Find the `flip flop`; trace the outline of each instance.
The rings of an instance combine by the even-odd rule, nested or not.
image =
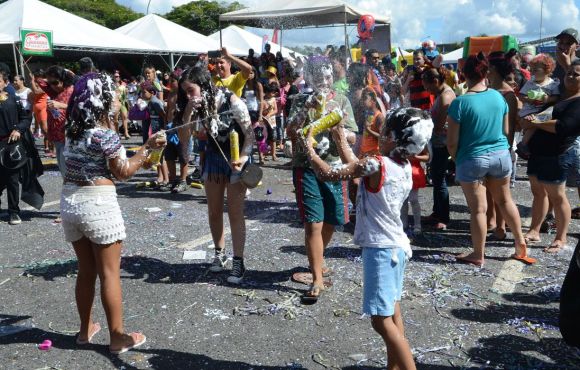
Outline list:
[[[85,345],[90,344],[94,336],[101,331],[101,327],[99,323],[94,323],[94,326],[93,326],[95,329],[89,336],[87,340],[85,341],[79,339],[79,335],[77,333],[76,344],[79,345]]]
[[[483,264],[485,263],[480,262],[476,262],[472,260],[466,258],[459,255],[456,255],[455,257],[457,262],[465,264],[473,265],[479,267],[483,267]]]
[[[309,289],[309,290],[305,292],[303,296],[301,298],[302,303],[307,304],[316,304],[319,298],[322,294],[324,292],[325,288],[318,285],[312,284]],[[318,294],[313,294],[316,293]]]
[[[536,243],[541,242],[541,239],[539,238],[534,238],[524,237],[526,244],[532,244]]]
[[[114,350],[110,348],[110,353],[116,355],[124,353],[134,348],[136,348],[140,346],[146,342],[146,337],[141,333],[129,333],[129,334],[133,339],[135,342],[131,345],[123,347],[122,348],[118,350]],[[139,336],[141,336],[141,340],[138,340]]]
[[[552,244],[545,248],[544,249],[543,251],[546,253],[555,254],[563,250],[566,247],[556,243],[552,243]]]
[[[297,283],[303,284],[306,285],[311,285],[313,282],[313,277],[311,272],[297,272],[292,275],[291,280]],[[324,279],[324,287],[328,287],[332,286],[332,282],[330,279],[326,279],[325,281]],[[325,275],[323,272],[323,277],[327,277],[330,275]]]
[[[521,255],[512,254],[509,258],[514,259],[524,263],[528,265],[531,265],[537,262],[537,259],[527,256],[527,254]]]

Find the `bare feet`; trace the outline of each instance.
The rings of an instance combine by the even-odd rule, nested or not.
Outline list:
[[[510,256],[510,258],[514,259],[529,265],[536,263],[537,261],[536,259],[528,256],[527,253],[527,245],[524,243],[517,243],[514,245],[515,249],[515,253]]]
[[[470,253],[465,253],[455,256],[455,257],[458,262],[475,265],[480,267],[484,265],[484,258],[482,257],[477,256],[474,252]]]
[[[128,334],[123,334],[119,336],[115,336],[111,335],[110,352],[114,354],[120,354],[126,352],[131,349],[140,346],[146,342],[146,337],[141,333],[132,333]]]
[[[526,243],[527,244],[536,243],[541,241],[541,239],[539,233],[528,231],[524,236]]]

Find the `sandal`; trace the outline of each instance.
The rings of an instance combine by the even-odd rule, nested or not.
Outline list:
[[[484,263],[480,261],[476,261],[468,258],[465,256],[460,255],[456,255],[455,257],[457,262],[465,264],[473,265],[479,267],[483,267]]]
[[[527,256],[527,252],[526,254],[520,255],[513,254],[509,257],[512,259],[514,259],[524,263],[528,265],[531,265],[537,262],[537,259]]]
[[[318,299],[324,291],[326,289],[322,286],[314,284],[312,284],[309,289],[309,290],[305,292],[301,299],[302,303],[309,304],[313,304],[317,303]]]
[[[547,253],[553,254],[558,253],[564,249],[566,247],[560,243],[556,242],[554,242],[551,244],[543,250],[546,254]]]
[[[141,333],[129,333],[128,335],[133,339],[133,343],[127,346],[125,346],[119,349],[115,350],[110,347],[110,353],[116,355],[124,353],[134,348],[136,348],[140,346],[146,342],[146,337]]]
[[[526,244],[532,244],[536,243],[541,242],[541,238],[537,237],[539,238],[524,237]]]
[[[94,330],[89,336],[87,340],[80,340],[79,334],[77,334],[76,343],[78,345],[85,345],[90,344],[94,336],[101,331],[101,327],[99,323],[94,323],[93,326]]]

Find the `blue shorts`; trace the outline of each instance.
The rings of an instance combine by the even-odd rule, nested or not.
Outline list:
[[[396,302],[401,300],[403,287],[404,273],[406,267],[407,259],[405,252],[402,248],[376,248],[366,247],[362,248],[363,270],[363,313],[368,315],[389,317],[394,315]]]
[[[566,185],[569,187],[580,187],[580,137],[578,137],[574,143],[574,146],[567,152],[566,152],[569,157],[571,166],[567,174],[567,178]]]
[[[210,148],[210,149],[206,151],[205,162],[204,164],[202,178],[206,181],[221,183],[223,180],[231,184],[238,183],[241,179],[242,172],[234,172],[231,168],[226,160],[221,153],[217,152]],[[247,162],[251,162],[249,158]]]
[[[512,169],[512,161],[509,149],[505,149],[465,159],[456,167],[456,181],[468,183],[482,182],[487,177],[502,179],[510,176]]]
[[[535,176],[539,182],[555,185],[564,184],[567,180],[569,175],[573,172],[578,170],[577,164],[578,160],[574,157],[578,155],[576,149],[577,148],[573,147],[564,153],[556,156],[545,156],[531,155],[528,162],[527,172],[528,176]]]

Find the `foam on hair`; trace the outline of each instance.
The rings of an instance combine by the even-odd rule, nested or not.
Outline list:
[[[387,117],[387,123],[385,127],[387,134],[391,136],[392,140],[396,142],[396,146],[390,154],[402,158],[407,158],[421,153],[431,138],[432,132],[434,125],[430,115],[427,111],[415,108],[401,108],[389,111]]]

